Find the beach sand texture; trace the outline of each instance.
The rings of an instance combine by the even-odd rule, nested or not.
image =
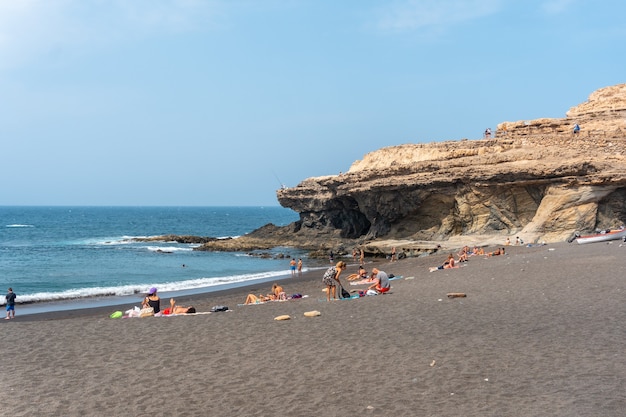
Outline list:
[[[271,284],[178,300],[181,305],[192,303],[202,312],[216,305],[228,305],[233,311],[201,315],[159,318],[108,319],[111,308],[60,314],[48,314],[19,317],[0,323],[2,364],[0,373],[4,385],[0,393],[3,416],[275,416],[623,416],[626,409],[626,361],[623,356],[626,339],[626,294],[624,258],[626,247],[620,242],[581,245],[561,243],[537,247],[509,247],[507,255],[489,258],[473,257],[461,268],[428,273],[428,267],[443,263],[446,253],[375,265],[384,271],[413,279],[393,280],[390,294],[326,303],[319,270],[282,283],[287,293],[308,294],[308,298],[240,307],[248,292],[269,292]],[[447,292],[465,292],[468,297],[448,299]],[[319,310],[319,317],[304,317],[304,311]],[[275,316],[290,314],[291,320],[275,321]],[[350,264],[348,274],[356,271],[357,265]],[[355,291],[365,286],[346,286]]]

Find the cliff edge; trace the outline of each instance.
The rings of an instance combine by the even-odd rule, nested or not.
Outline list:
[[[424,144],[408,144],[384,148],[367,154],[344,174],[310,178],[293,187],[277,190],[279,204],[300,214],[299,221],[275,233],[291,241],[318,241],[323,238],[362,242],[388,240],[411,242],[503,240],[505,236],[519,235],[527,242],[566,240],[574,233],[616,227],[626,223],[626,83],[598,90],[590,95],[588,101],[570,109],[562,119],[543,119],[500,123],[493,139],[452,141]],[[576,123],[582,128],[578,134],[572,132]]]

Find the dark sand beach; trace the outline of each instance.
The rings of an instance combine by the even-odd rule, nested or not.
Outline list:
[[[107,317],[116,307],[21,316],[0,323],[2,364],[2,415],[13,416],[274,416],[622,416],[626,407],[626,361],[623,356],[626,339],[626,294],[624,257],[626,246],[618,241],[585,245],[561,243],[535,247],[508,246],[506,256],[472,258],[461,268],[428,273],[428,268],[442,263],[447,253],[389,263],[377,262],[377,268],[409,279],[393,280],[390,294],[326,303],[320,270],[281,282],[287,293],[307,294],[309,298],[241,307],[247,293],[269,292],[271,284],[179,299],[179,304],[194,304],[201,313],[216,305],[228,305],[232,311],[190,316],[113,319]],[[449,292],[466,292],[467,298],[447,299]],[[304,317],[303,312],[320,310],[320,317]],[[275,316],[289,314],[292,320],[274,321]],[[357,264],[350,263],[348,273],[356,272]],[[348,286],[352,291],[365,286]]]

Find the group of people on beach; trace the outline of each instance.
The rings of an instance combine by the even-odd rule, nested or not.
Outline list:
[[[497,256],[506,254],[505,247],[499,248],[491,252],[485,252],[483,248],[476,246],[470,250],[469,246],[465,246],[457,253],[458,257],[458,260],[455,260],[454,254],[450,253],[447,258],[442,265],[437,266],[428,268],[431,273],[438,270],[460,268],[462,263],[468,262],[469,257],[475,256],[479,256],[483,255],[487,257]]]
[[[340,279],[342,272],[347,268],[347,264],[343,261],[339,261],[336,265],[327,269],[322,278],[322,282],[326,285],[325,291],[327,295],[327,301],[331,301],[331,295],[333,300],[337,300],[337,287],[343,288]],[[369,295],[382,294],[388,292],[391,288],[388,274],[376,268],[373,268],[370,278],[371,285],[367,287],[365,294]],[[365,278],[367,277],[367,273],[361,264],[357,277]],[[347,280],[351,280],[349,276]]]
[[[191,306],[182,306],[176,305],[175,299],[171,298],[170,301],[170,306],[161,311],[160,306],[160,298],[157,293],[157,287],[151,287],[147,295],[142,302],[142,308],[152,308],[154,314],[168,315],[183,314],[192,314],[196,312],[195,307]]]
[[[259,294],[258,296],[252,293],[248,294],[244,304],[257,304],[270,301],[283,301],[288,299],[288,298],[282,286],[281,286],[276,283],[272,284],[272,292],[269,294]]]

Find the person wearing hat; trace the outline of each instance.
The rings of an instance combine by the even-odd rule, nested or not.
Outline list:
[[[160,299],[158,295],[157,294],[157,288],[154,287],[150,288],[148,295],[144,298],[144,299],[142,303],[142,308],[145,308],[152,307],[155,314],[160,312]]]

